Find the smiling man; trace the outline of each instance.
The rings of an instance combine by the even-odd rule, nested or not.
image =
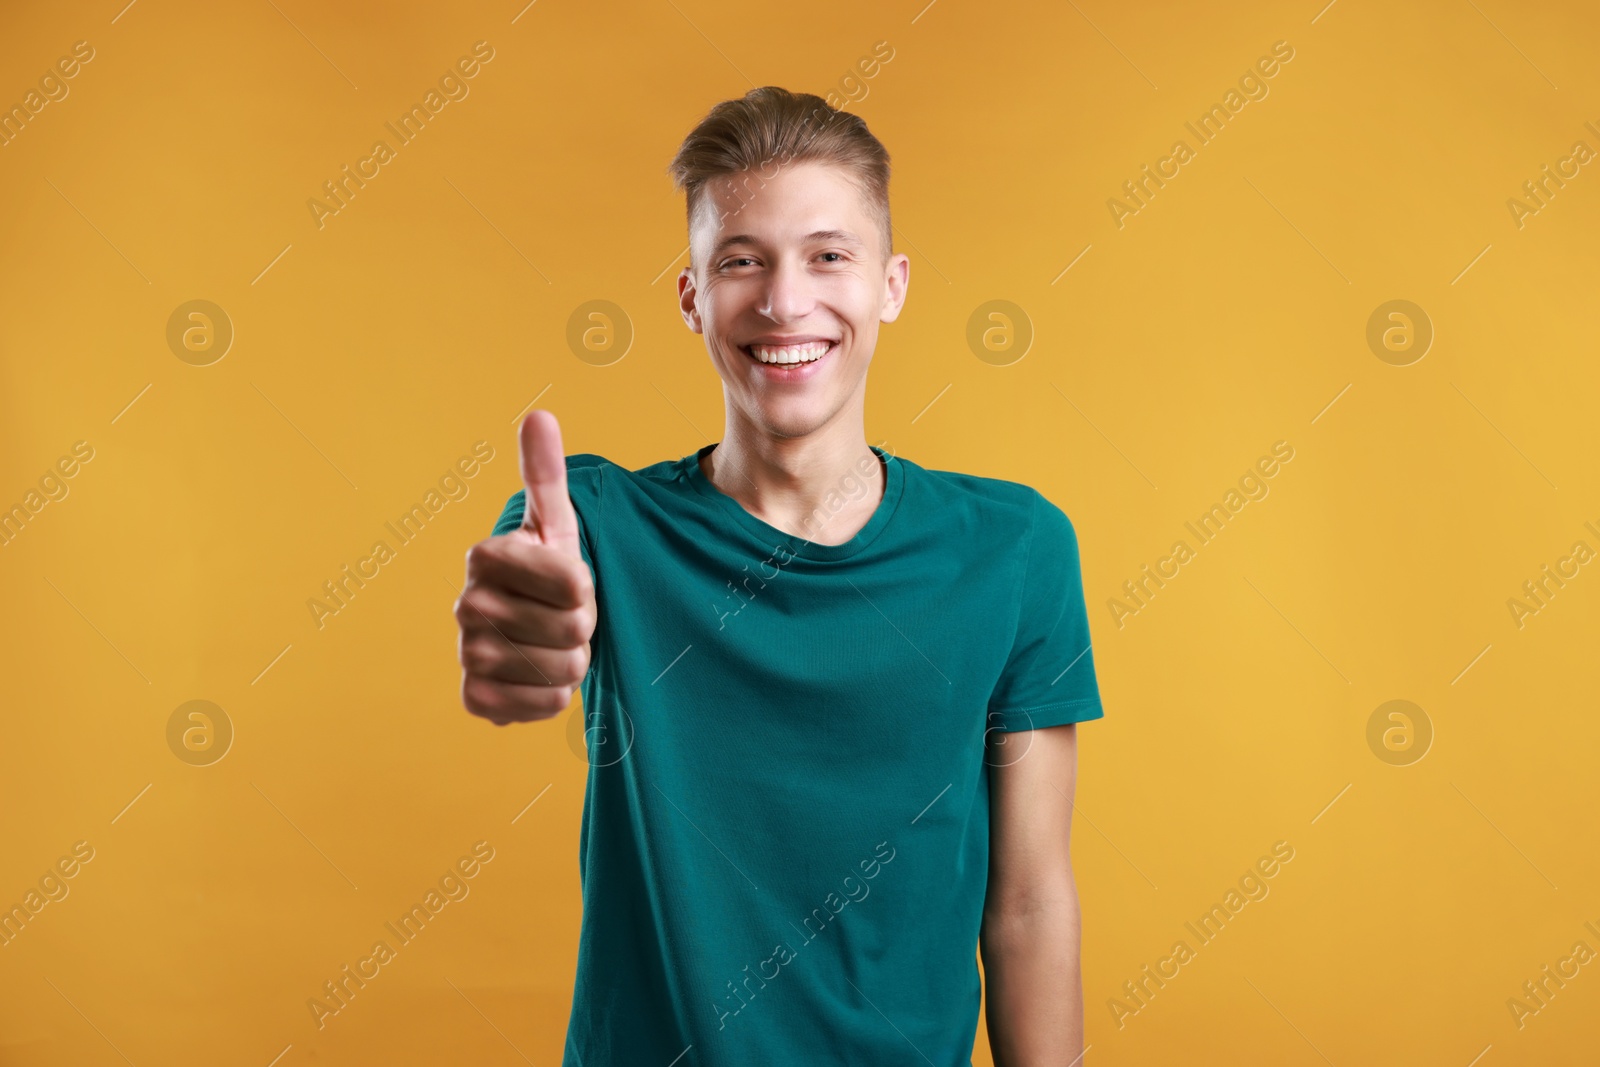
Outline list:
[[[990,1043],[999,1067],[1066,1067],[1082,1050],[1079,909],[1068,846],[1076,767],[1075,722],[1102,717],[1073,527],[1062,510],[1025,484],[923,467],[866,443],[865,387],[881,324],[896,320],[906,300],[910,261],[892,250],[886,151],[861,120],[814,97],[767,86],[716,106],[685,140],[670,169],[687,200],[691,262],[677,280],[681,315],[704,342],[724,387],[723,440],[632,472],[595,454],[564,456],[555,417],[534,410],[521,425],[522,481],[489,538],[468,551],[466,585],[457,603],[465,708],[498,724],[552,718],[581,692],[590,765],[579,843],[584,915],[563,1067],[969,1064],[979,1013],[982,951]]]

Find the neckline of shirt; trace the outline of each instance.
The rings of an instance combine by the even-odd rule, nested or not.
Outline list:
[[[853,556],[871,544],[884,530],[898,507],[904,490],[904,468],[900,459],[872,445],[868,446],[882,463],[884,480],[883,494],[867,523],[850,540],[834,545],[816,543],[773,526],[749,512],[734,499],[715,486],[705,474],[700,463],[701,458],[717,447],[720,442],[712,442],[679,460],[680,473],[702,495],[718,502],[736,524],[754,536],[766,547],[773,549],[786,543],[795,556],[813,561],[839,561]]]

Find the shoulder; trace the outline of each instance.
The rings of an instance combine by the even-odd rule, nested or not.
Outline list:
[[[565,458],[568,471],[595,469],[607,467],[616,467],[617,465],[605,457],[595,454],[585,453],[567,455]]]
[[[943,505],[972,509],[982,514],[990,535],[1015,536],[1019,547],[1036,535],[1058,543],[1063,537],[1075,540],[1075,531],[1065,511],[1033,486],[1016,481],[961,472],[926,469],[908,462],[908,471]]]
[[[608,468],[623,471],[621,467],[604,457],[596,454],[580,453],[566,456],[568,494],[581,520],[594,513],[593,509],[598,507],[602,485]],[[526,490],[520,487],[509,497],[494,527],[493,533],[497,535],[514,529],[521,524],[526,508]]]

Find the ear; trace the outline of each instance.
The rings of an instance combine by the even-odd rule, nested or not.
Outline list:
[[[686,323],[693,333],[703,334],[703,323],[696,302],[698,290],[697,290],[692,265],[684,268],[678,277],[678,295],[680,310]]]
[[[886,269],[884,302],[880,314],[880,321],[886,323],[892,322],[896,320],[905,302],[909,281],[909,257],[902,252],[891,257]]]

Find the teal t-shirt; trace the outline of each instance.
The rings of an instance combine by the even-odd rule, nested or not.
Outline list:
[[[633,472],[592,453],[567,456],[568,484],[599,605],[590,669],[580,688],[590,765],[578,847],[584,917],[563,1067],[806,1067],[911,1064],[969,1067],[981,1002],[977,947],[988,872],[989,802],[986,735],[1101,718],[1075,532],[1065,513],[1032,488],[1014,482],[928,469],[880,450],[885,492],[867,525],[841,545],[820,544],[769,526],[712,485],[698,463],[710,446]],[[825,530],[831,507],[869,486],[852,468],[807,531]],[[516,492],[493,530],[501,535],[521,523],[525,493]]]

